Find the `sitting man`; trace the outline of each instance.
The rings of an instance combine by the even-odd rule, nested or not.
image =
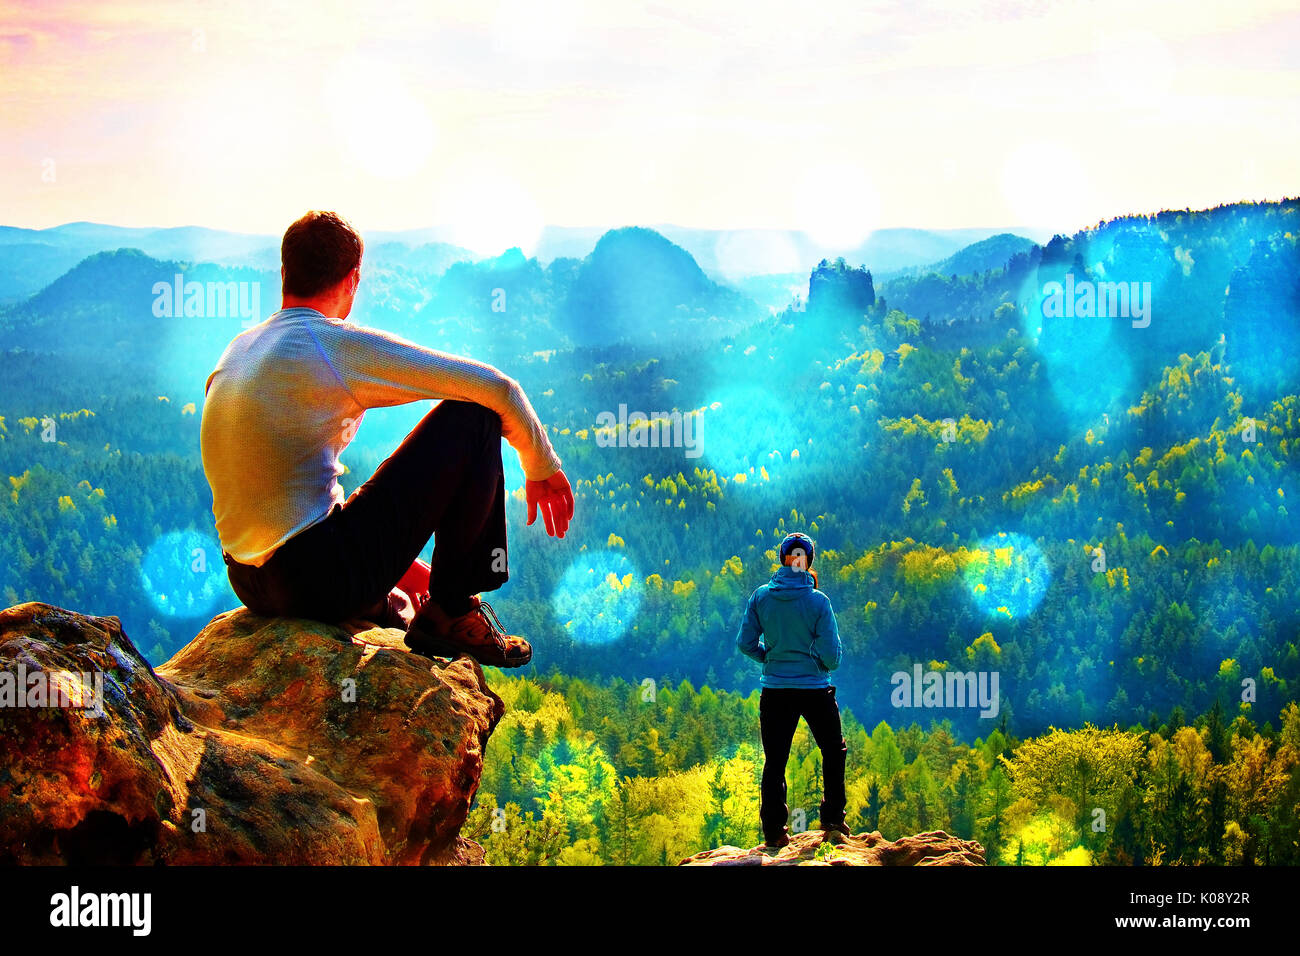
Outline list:
[[[347,322],[360,280],[363,240],[350,224],[334,213],[311,211],[288,228],[281,245],[282,309],[234,338],[207,380],[201,425],[201,454],[231,587],[248,608],[263,615],[307,617],[332,624],[358,616],[407,630],[407,646],[425,655],[456,656],[464,652],[485,664],[516,668],[532,659],[528,641],[505,632],[494,612],[476,594],[498,588],[508,579],[502,436],[517,450],[524,470],[529,526],[540,508],[548,535],[563,537],[574,514],[573,493],[545,429],[518,383],[491,366],[420,346],[399,336]],[[442,399],[346,501],[337,479],[345,471],[338,458],[354,436],[366,409],[422,400]],[[417,559],[436,531],[431,566]]]

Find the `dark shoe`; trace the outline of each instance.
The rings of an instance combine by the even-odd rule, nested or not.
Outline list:
[[[764,847],[766,849],[779,849],[789,845],[790,841],[787,831],[783,828],[783,832],[777,836],[767,838]]]
[[[466,653],[482,664],[505,668],[520,667],[530,662],[532,653],[530,644],[520,636],[507,634],[490,605],[475,596],[470,598],[471,610],[463,615],[450,618],[435,601],[427,601],[416,614],[407,632],[405,642],[411,650],[424,656],[454,658]]]
[[[843,806],[835,807],[824,800],[818,806],[820,827],[826,833],[836,832],[848,837],[852,834],[846,822],[846,812]]]
[[[844,844],[851,836],[843,829],[833,828],[823,830],[822,840],[822,844],[840,845]]]

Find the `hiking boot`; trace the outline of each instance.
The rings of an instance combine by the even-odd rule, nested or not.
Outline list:
[[[790,841],[787,829],[783,827],[783,831],[777,836],[767,838],[764,845],[764,849],[779,849],[789,845]]]
[[[520,667],[530,662],[532,653],[530,644],[520,636],[507,634],[490,605],[472,595],[470,612],[452,618],[432,599],[423,604],[407,631],[405,642],[412,651],[425,656],[454,658],[466,653],[482,664],[505,668]]]
[[[842,816],[839,820],[830,822],[822,821],[822,829],[826,838],[831,838],[833,835],[845,837],[851,837],[852,833],[850,827]]]

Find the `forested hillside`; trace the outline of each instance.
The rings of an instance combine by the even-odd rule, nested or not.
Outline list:
[[[949,722],[861,725],[846,707],[848,820],[856,832],[878,830],[888,838],[938,829],[985,845],[990,863],[1008,865],[1300,864],[1296,841],[1300,835],[1300,706],[1290,703],[1277,732],[1260,732],[1247,717],[1229,718],[1218,704],[1192,722],[1176,707],[1168,718],[1125,729],[1086,726],[1021,741],[999,726],[970,742],[959,741]],[[703,848],[758,845],[758,783],[763,757],[758,735],[758,696],[653,682],[600,684],[554,673],[542,678],[502,677],[492,684],[508,705],[506,716],[490,740],[482,786],[465,832],[483,843],[493,864],[670,864]],[[815,829],[821,792],[820,757],[806,726],[799,725],[787,770],[792,827]]]
[[[578,499],[574,526],[563,541],[524,527],[521,495],[510,500],[512,581],[491,599],[510,629],[534,641],[534,684],[510,683],[516,729],[500,729],[485,795],[540,814],[555,794],[588,793],[564,774],[598,773],[608,799],[649,800],[637,787],[688,786],[693,800],[753,771],[755,666],[733,647],[746,597],[773,572],[779,537],[797,528],[818,540],[816,566],[846,642],[838,696],[860,723],[850,747],[860,820],[874,780],[886,835],[925,826],[917,808],[1004,851],[1013,830],[1060,825],[1029,813],[989,831],[987,803],[1019,740],[1051,739],[1052,728],[1121,727],[1160,731],[1105,739],[1124,767],[1151,771],[1130,795],[1132,826],[1151,836],[1172,800],[1211,830],[1224,812],[1243,829],[1236,848],[1174,833],[1157,837],[1165,863],[1198,846],[1217,859],[1279,859],[1279,800],[1295,806],[1294,707],[1300,687],[1300,481],[1300,211],[1289,201],[1125,217],[1014,255],[1001,267],[965,275],[917,274],[876,281],[865,264],[822,262],[799,303],[773,316],[706,278],[686,253],[645,229],[608,234],[589,257],[542,264],[517,252],[435,273],[398,262],[366,271],[355,320],[492,362],[520,380],[561,454]],[[263,316],[279,306],[273,274],[157,260],[126,249],[86,260],[34,297],[0,314],[0,601],[46,600],[89,613],[116,615],[156,663],[187,641],[211,614],[237,603],[226,585],[197,447],[203,379],[241,323],[240,317],[155,315],[154,281],[259,282]],[[994,717],[972,707],[897,707],[894,674],[923,670],[999,675]],[[644,818],[634,842],[593,844],[587,813],[565,807],[568,853],[655,862],[713,839],[748,839],[719,829],[665,836]],[[360,485],[428,405],[370,413],[345,457],[344,492]],[[1050,286],[1136,283],[1147,315],[1058,314],[1045,305]],[[1056,839],[1061,854],[1084,844],[1094,859],[1152,859],[1151,840],[1110,830],[1106,844]],[[660,687],[659,704],[620,735],[583,719],[583,708],[623,722],[647,677]],[[1023,784],[1036,812],[1083,813],[1092,799]],[[684,733],[662,701],[685,680],[690,708],[722,708]],[[910,736],[898,768],[880,771],[880,722]],[[517,490],[523,475],[507,447],[507,476]],[[507,771],[507,755],[526,751],[531,764]],[[519,752],[517,734],[544,734]],[[982,793],[980,809],[954,788]]]

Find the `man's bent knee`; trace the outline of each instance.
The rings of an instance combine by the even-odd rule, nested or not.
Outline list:
[[[435,411],[442,416],[447,416],[468,428],[484,429],[487,435],[500,438],[502,426],[500,416],[490,409],[478,403],[448,399],[443,400]]]

